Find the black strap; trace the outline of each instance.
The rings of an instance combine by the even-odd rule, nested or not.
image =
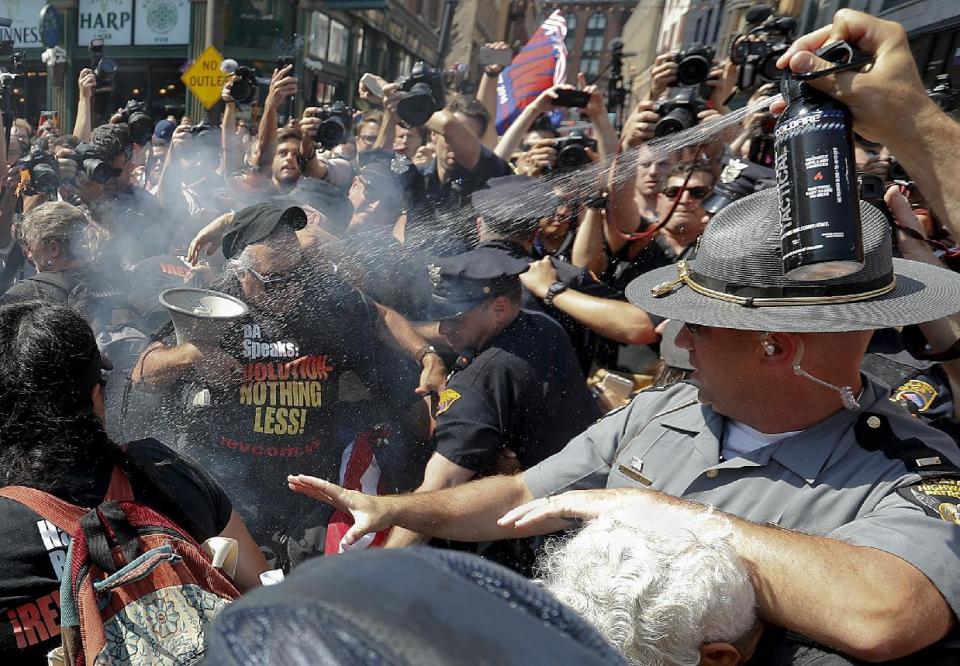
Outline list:
[[[117,502],[112,500],[103,503],[98,507],[102,522],[106,521],[106,525],[112,529],[124,560],[123,565],[127,564],[134,560],[140,553],[140,547],[136,531],[130,524],[126,515]]]
[[[87,513],[81,520],[81,529],[86,537],[89,560],[107,574],[111,574],[132,561],[139,555],[140,548],[136,533],[130,524],[125,514],[115,501],[107,501]],[[118,548],[120,557],[114,557],[114,546]]]
[[[704,275],[692,269],[690,276],[697,284],[714,291],[743,298],[785,298],[806,297],[819,298],[837,296],[848,296],[870,292],[890,285],[895,278],[892,271],[870,280],[837,284],[778,285],[762,286],[740,284],[719,279]]]
[[[105,529],[101,522],[97,509],[91,509],[81,520],[81,529],[86,540],[88,555],[91,562],[107,574],[111,574],[117,571]]]

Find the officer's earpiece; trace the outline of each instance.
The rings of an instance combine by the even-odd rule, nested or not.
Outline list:
[[[767,356],[772,356],[776,354],[777,350],[776,345],[771,342],[767,339],[770,333],[763,333],[761,336],[761,345],[763,349]]]

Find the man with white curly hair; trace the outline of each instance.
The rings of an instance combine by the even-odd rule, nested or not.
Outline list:
[[[728,520],[713,512],[679,512],[668,521],[648,508],[635,505],[599,516],[570,538],[550,541],[537,567],[545,587],[595,627],[632,665],[641,666],[730,666],[745,662],[752,656],[763,627],[757,618],[755,593],[746,567],[731,543],[732,527]]]

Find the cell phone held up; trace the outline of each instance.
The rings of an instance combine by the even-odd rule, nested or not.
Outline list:
[[[295,58],[292,56],[279,56],[277,62],[277,71],[281,70],[286,67],[291,66],[295,66]],[[295,70],[292,70],[288,76],[295,76]]]
[[[588,104],[590,100],[590,93],[584,91],[565,88],[560,88],[556,90],[556,97],[551,104],[556,107],[581,108],[585,108]]]
[[[505,67],[511,64],[513,57],[512,49],[495,49],[487,46],[483,46],[480,51],[479,58],[479,64],[482,66],[492,65]]]

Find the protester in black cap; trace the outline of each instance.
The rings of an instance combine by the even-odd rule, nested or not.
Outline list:
[[[960,275],[925,264],[892,258],[889,223],[877,209],[861,203],[865,266],[854,274],[818,282],[787,279],[782,268],[779,208],[776,192],[768,189],[728,205],[708,226],[695,260],[651,272],[631,283],[627,297],[646,310],[685,322],[676,343],[690,352],[694,384],[680,383],[661,391],[642,391],[627,407],[597,422],[554,456],[520,476],[491,478],[418,497],[374,498],[304,477],[291,477],[292,488],[351,511],[357,521],[346,542],[393,524],[439,537],[480,540],[548,533],[569,524],[567,518],[592,518],[631,503],[652,508],[664,515],[703,512],[706,503],[730,521],[734,549],[746,560],[756,590],[760,617],[767,622],[757,663],[788,663],[818,647],[856,660],[881,661],[912,655],[948,636],[955,627],[960,598],[957,482],[960,453],[955,442],[890,402],[886,389],[860,375],[861,360],[873,329],[935,320],[953,313],[960,298]],[[950,663],[949,644],[940,643],[916,663]]]
[[[479,248],[467,253],[437,260],[428,267],[433,288],[430,318],[439,322],[439,333],[460,356],[456,367],[438,401],[434,451],[418,492],[425,492],[463,483],[476,476],[493,474],[502,455],[514,456],[523,470],[551,455],[569,438],[597,418],[599,413],[563,328],[544,315],[519,309],[521,288],[518,275],[527,269],[527,262],[491,248]],[[412,533],[395,529],[387,544],[404,545],[419,539]],[[431,347],[424,354],[436,353]]]
[[[307,223],[304,211],[296,206],[283,210],[269,204],[255,204],[234,214],[222,242],[229,269],[211,288],[241,299],[249,306],[249,315],[220,331],[218,349],[190,341],[175,342],[172,327],[161,331],[161,341],[145,350],[133,371],[135,383],[165,390],[170,404],[169,419],[183,411],[184,436],[181,445],[227,486],[260,545],[271,550],[281,567],[322,550],[328,511],[311,515],[314,507],[275,496],[274,489],[294,467],[309,466],[325,478],[339,479],[341,455],[351,441],[342,441],[341,426],[351,423],[358,409],[341,401],[340,380],[350,370],[361,377],[366,387],[377,394],[378,339],[401,348],[411,357],[428,345],[399,315],[374,303],[347,284],[328,261],[303,251],[295,233]],[[445,372],[442,361],[435,354],[418,355],[423,367],[419,387],[411,385],[394,408],[402,411],[423,402],[416,396],[443,390]]]

